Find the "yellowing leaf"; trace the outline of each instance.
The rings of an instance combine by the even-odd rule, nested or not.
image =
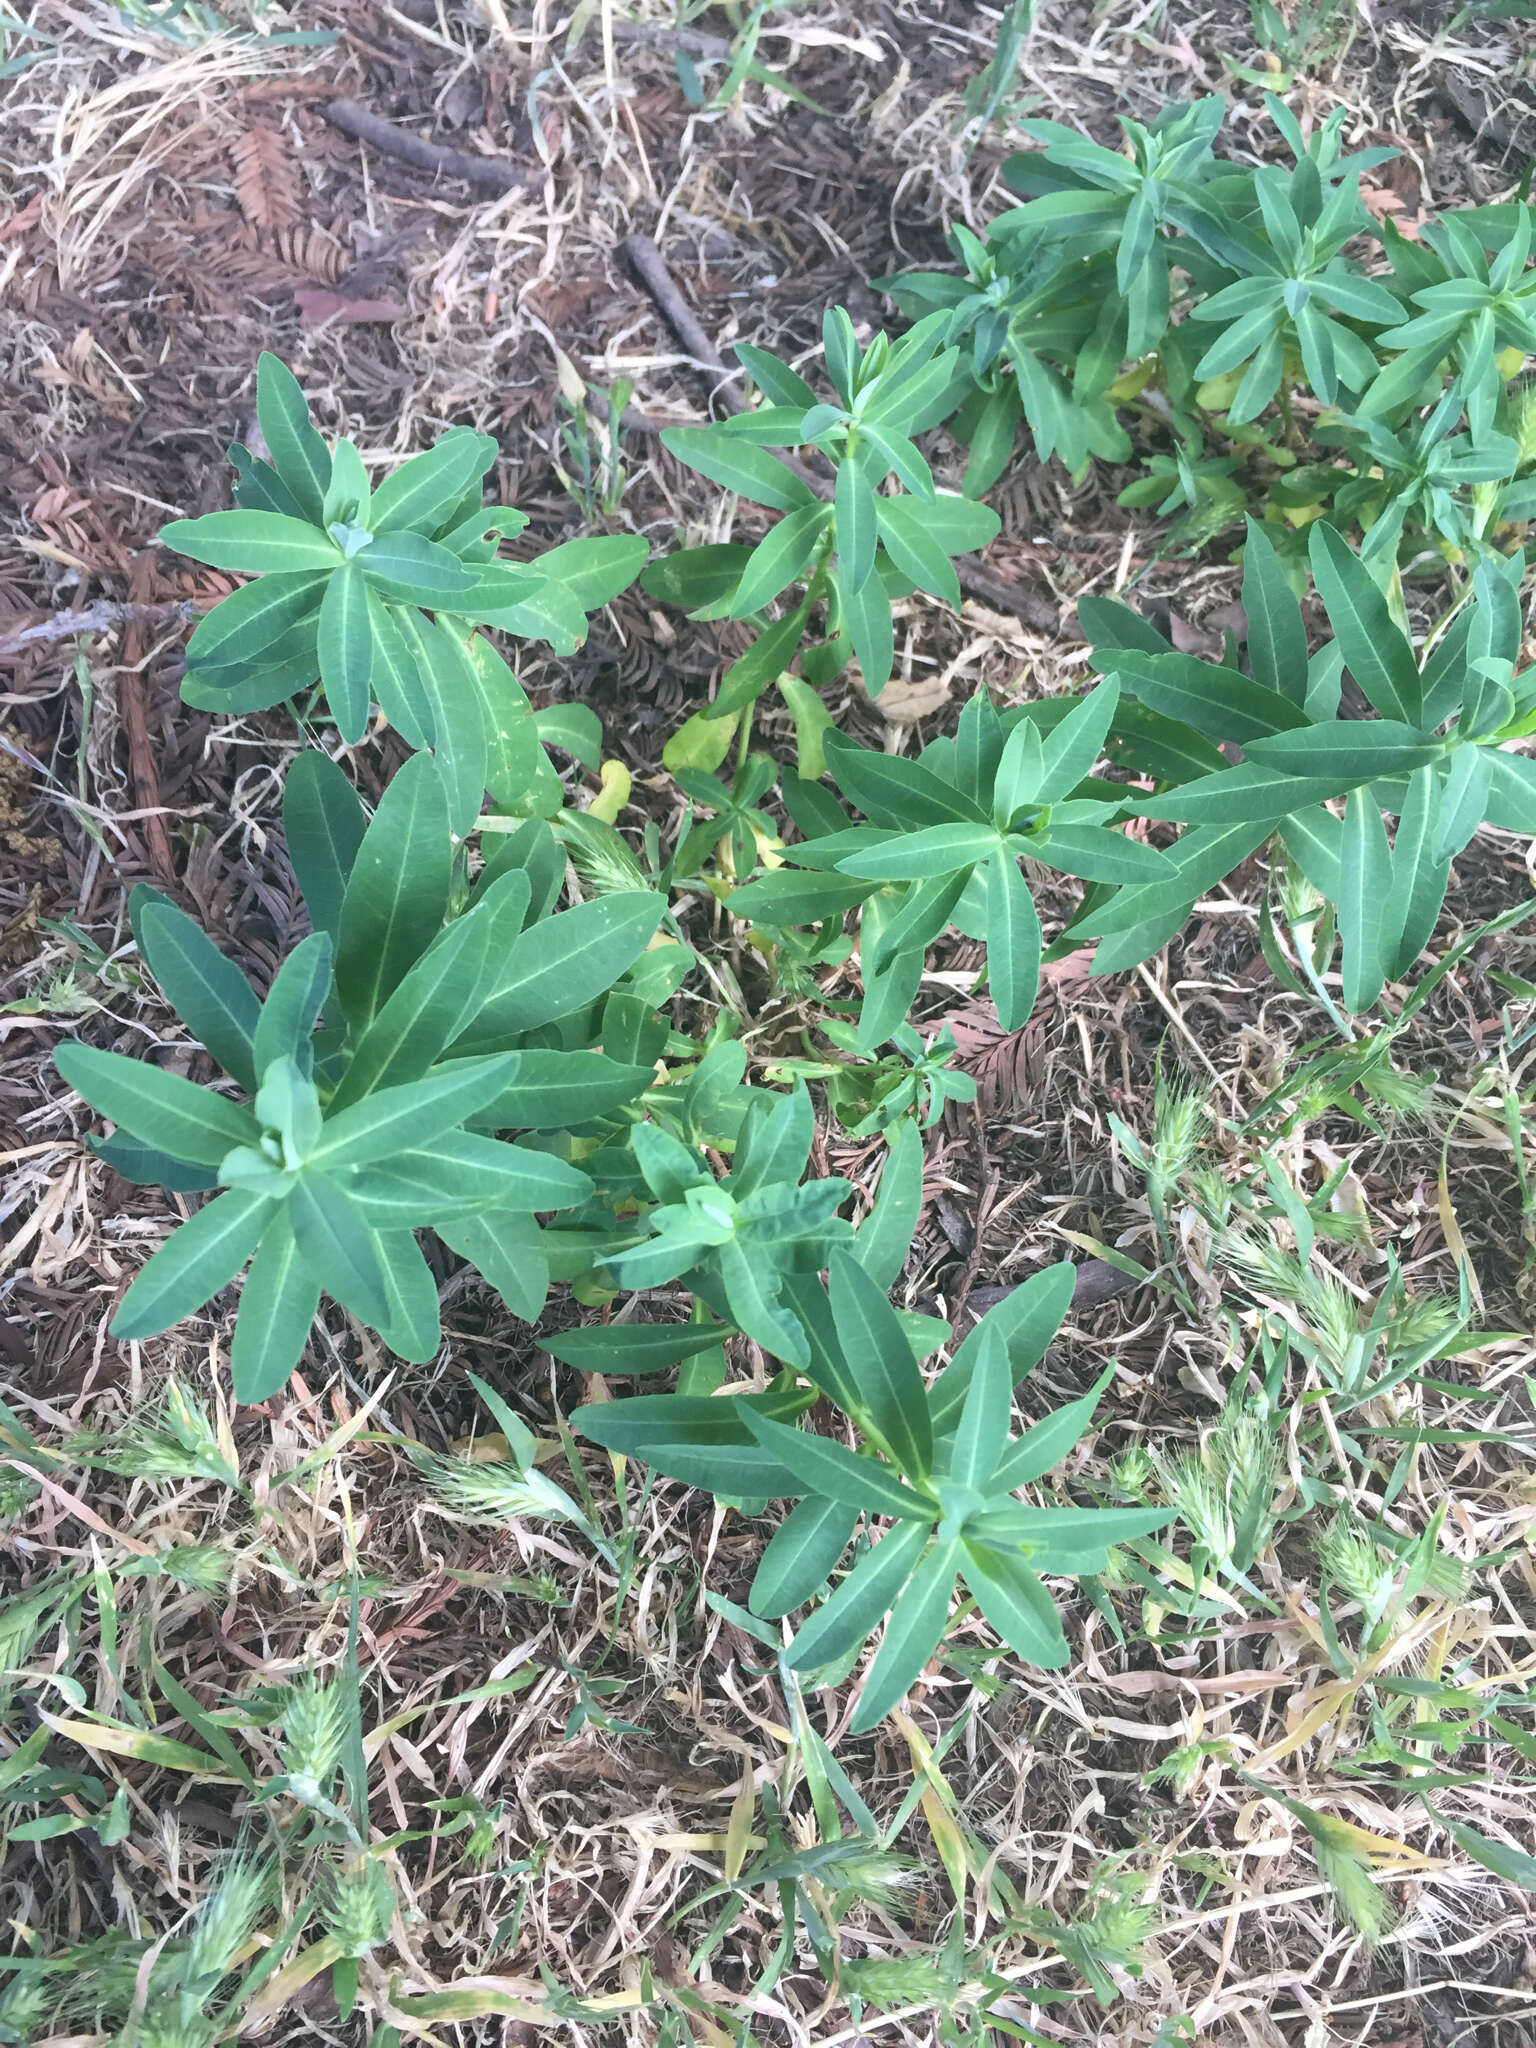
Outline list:
[[[232,1783],[239,1782],[217,1768],[220,1759],[214,1754],[152,1731],[138,1730],[112,1722],[99,1723],[56,1717],[39,1707],[39,1718],[59,1735],[87,1749],[129,1758],[160,1767],[190,1772],[211,1782]]]

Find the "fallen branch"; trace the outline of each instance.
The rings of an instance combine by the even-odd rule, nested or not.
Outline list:
[[[0,642],[0,658],[9,658],[31,645],[57,642],[78,635],[107,631],[119,625],[135,622],[151,626],[176,620],[185,621],[195,616],[196,608],[190,601],[127,602],[103,599],[82,608],[62,610],[45,619],[21,629]]]
[[[536,174],[505,159],[481,156],[430,142],[380,117],[352,99],[338,98],[329,102],[323,110],[331,123],[350,136],[412,166],[503,193],[526,186]]]
[[[142,614],[152,607],[143,593],[152,585],[155,572],[153,554],[148,549],[137,554],[131,562],[129,585],[135,616],[125,621],[119,682],[119,707],[129,755],[130,774],[137,808],[144,814],[144,837],[151,863],[163,883],[174,881],[175,865],[166,820],[161,808],[161,795],[155,749],[150,732],[145,697],[145,681],[140,665],[148,651],[147,622]]]
[[[701,367],[726,379],[739,375],[726,364],[682,296],[655,243],[646,236],[628,236],[622,248],[643,287],[691,359]],[[1055,602],[959,557],[953,562],[962,590],[996,611],[1011,613],[1037,630],[1059,635],[1063,626]],[[780,452],[779,459],[822,500],[831,501],[835,485],[797,460]],[[714,394],[723,409],[737,415],[745,409],[745,400],[732,384],[723,381]],[[644,415],[626,411],[622,423],[653,434],[661,429]]]

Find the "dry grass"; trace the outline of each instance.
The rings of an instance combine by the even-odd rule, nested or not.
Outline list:
[[[166,1225],[163,1204],[89,1160],[46,1055],[68,1030],[131,1049],[178,1028],[138,980],[122,904],[165,846],[179,890],[264,981],[295,928],[276,806],[291,733],[265,716],[213,727],[175,702],[181,627],[129,627],[23,651],[0,707],[7,734],[0,885],[0,1303],[5,1402],[54,1458],[35,1485],[5,1466],[7,1744],[63,1716],[46,1763],[99,1778],[47,1810],[84,1816],[125,1787],[130,1831],[10,1842],[0,1873],[12,1955],[57,1954],[115,1930],[142,1944],[185,1931],[232,1841],[278,1824],[227,1778],[134,1757],[147,1729],[196,1745],[156,1667],[224,1719],[258,1780],[280,1767],[270,1697],[303,1673],[345,1677],[353,1623],[375,1842],[398,1905],[346,2022],[312,1948],[285,1966],[245,2017],[255,2039],[526,2041],[543,2025],[585,2040],[932,2041],[937,1965],[1005,1981],[999,2015],[1067,2043],[1513,2048],[1536,2039],[1527,1898],[1458,1851],[1379,1748],[1368,1687],[1336,1678],[1314,1537],[1334,1498],[1411,1539],[1444,1510],[1443,1550],[1466,1568],[1404,1604],[1370,1670],[1503,1697],[1516,1739],[1425,1747],[1441,1812],[1529,1850],[1527,1693],[1536,1674],[1529,1248],[1502,1083],[1529,1102],[1528,1051],[1504,1046],[1496,971],[1531,977],[1529,942],[1505,937],[1475,950],[1396,1048],[1408,1084],[1374,1131],[1323,1103],[1283,1134],[1277,1155],[1308,1192],[1341,1163],[1350,1237],[1321,1247],[1345,1299],[1374,1301],[1395,1251],[1416,1297],[1454,1294],[1464,1251],[1487,1338],[1352,1417],[1335,1417],[1323,1366],[1293,1362],[1279,1433],[1275,1539],[1194,1625],[1130,1579],[1073,1610],[1074,1666],[1052,1676],[999,1657],[970,1622],[895,1725],[846,1739],[847,1690],[805,1705],[908,1870],[822,1890],[849,1961],[897,1964],[857,2010],[799,1942],[764,1989],[783,1926],[772,1887],[743,1897],[715,1947],[716,1887],[776,1804],[791,1846],[819,1839],[793,1701],[770,1653],[705,1596],[740,1601],[767,1529],[586,1449],[578,1461],[616,1563],[570,1528],[523,1519],[483,1525],[446,1506],[406,1447],[444,1451],[483,1429],[464,1367],[500,1386],[547,1444],[552,1477],[577,1485],[558,1425],[581,1391],[476,1284],[445,1278],[446,1347],[432,1368],[399,1367],[338,1317],[266,1411],[229,1411],[226,1316],[139,1348],[106,1338],[110,1308]],[[499,435],[501,495],[528,508],[541,546],[583,527],[550,466],[558,356],[601,387],[631,377],[648,412],[700,417],[710,394],[618,257],[631,229],[654,235],[709,333],[808,355],[829,300],[877,320],[872,277],[940,254],[951,221],[983,222],[1008,136],[960,133],[962,88],[989,51],[991,13],[956,0],[825,1],[771,18],[762,54],[832,112],[820,117],[752,87],[730,111],[689,112],[674,75],[662,0],[519,4],[272,7],[263,24],[336,30],[322,50],[216,35],[184,44],[98,0],[36,1],[39,60],[8,79],[0,241],[9,396],[0,460],[19,559],[0,569],[0,623],[108,597],[209,599],[221,585],[152,549],[163,516],[217,503],[217,450],[248,418],[255,350],[279,347],[336,430],[387,464],[462,419]],[[927,1207],[903,1291],[929,1312],[968,1313],[1048,1260],[1093,1245],[1179,1280],[1081,1308],[1021,1399],[1032,1412],[1119,1368],[1074,1479],[1107,1487],[1146,1453],[1208,1448],[1238,1367],[1269,1327],[1316,1328],[1211,1218],[1212,1189],[1252,1181],[1264,1129],[1243,1124],[1321,1028],[1263,967],[1251,870],[1157,964],[1109,983],[1063,971],[1026,1033],[1006,1045],[960,1000],[976,964],[962,945],[935,964],[924,1007],[971,1022],[988,1111],[948,1115],[930,1148]],[[1406,149],[1405,207],[1502,195],[1519,166],[1477,126],[1524,137],[1528,30],[1380,8],[1295,93]],[[1189,89],[1234,90],[1226,58],[1254,59],[1246,8],[1045,6],[1020,79],[1032,110],[1111,132]],[[1130,584],[1197,635],[1235,594],[1227,565],[1168,563],[1106,490],[1023,465],[996,498],[1005,530],[988,563],[1055,604]],[[535,698],[593,702],[615,751],[655,781],[661,742],[739,649],[625,595],[574,661],[524,660]],[[960,619],[917,597],[898,629],[898,676],[879,704],[832,704],[842,719],[900,749],[974,689],[1049,693],[1083,672],[1080,645],[970,604]],[[363,153],[318,112],[340,90],[409,126],[538,167],[529,187],[489,202]],[[1109,1127],[1110,1111],[1147,1140],[1157,1061],[1202,1089],[1218,1120],[1158,1217]],[[697,540],[720,519],[652,441],[631,437],[618,527]],[[1156,1902],[1138,1965],[1101,2009],[1072,1961],[1121,1880]],[[1449,946],[1528,890],[1527,850],[1489,833],[1461,861],[1440,940]],[[231,1478],[147,1473],[143,1431],[173,1379],[201,1405]],[[1390,1915],[1369,1944],[1295,1808],[1349,1823]],[[1331,1625],[1363,1655],[1358,1603],[1334,1586]],[[826,1165],[859,1176],[871,1153],[831,1133]],[[127,1729],[126,1751],[78,1736],[91,1713]],[[105,2039],[83,2007],[41,2037]],[[304,293],[324,286],[343,310],[303,325]],[[291,1858],[292,1899],[326,1857]],[[440,1801],[484,1816],[473,1843]],[[1427,1434],[1399,1471],[1397,1427]]]

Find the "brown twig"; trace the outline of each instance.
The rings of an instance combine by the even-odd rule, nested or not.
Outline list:
[[[531,170],[499,158],[486,157],[436,144],[397,126],[348,98],[331,99],[324,109],[327,118],[342,131],[388,155],[425,170],[503,193],[525,186],[535,175]]]
[[[699,366],[726,379],[735,377],[682,297],[654,241],[635,234],[625,239],[623,250],[642,285],[690,357]],[[1059,635],[1063,624],[1054,602],[961,557],[954,564],[962,590],[995,610],[1012,613],[1037,630]],[[781,450],[778,458],[823,501],[832,499],[834,484]],[[721,382],[714,394],[722,408],[734,414],[744,410],[744,398],[730,382]],[[646,416],[626,411],[623,422],[649,432],[660,431]]]
[[[174,881],[174,859],[163,811],[154,749],[150,739],[144,695],[145,679],[140,665],[147,653],[145,611],[150,608],[146,595],[154,579],[154,556],[147,550],[135,556],[130,567],[130,601],[134,614],[125,624],[118,701],[128,745],[130,773],[137,808],[144,812],[144,835],[152,865],[163,882]]]
[[[134,620],[150,626],[193,617],[195,607],[188,601],[176,600],[141,603],[102,599],[82,608],[62,610],[14,633],[0,642],[0,659],[12,657],[30,645],[52,643],[79,635],[105,631]]]
[[[732,370],[719,354],[711,340],[681,295],[656,244],[649,237],[633,234],[623,241],[623,252],[647,292],[695,364],[730,379],[740,378],[740,370]],[[739,391],[726,387],[717,392],[721,404],[734,414],[744,410],[745,400]]]
[[[674,27],[663,24],[624,22],[612,23],[612,33],[616,43],[625,42],[671,49],[680,49],[697,58],[708,60],[723,60],[731,54],[732,44],[726,37],[686,27]]]

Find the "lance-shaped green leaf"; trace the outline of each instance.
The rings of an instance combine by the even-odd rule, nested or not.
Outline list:
[[[1343,720],[1253,740],[1246,748],[1251,759],[1295,775],[1301,780],[1331,780],[1348,775],[1357,784],[1406,773],[1445,755],[1445,742],[1424,737],[1416,728],[1385,718],[1374,720]]]
[[[998,831],[985,824],[956,823],[927,826],[845,857],[838,864],[839,871],[867,880],[881,882],[911,881],[947,876],[1000,852]]]
[[[288,1212],[300,1258],[313,1279],[365,1324],[378,1327],[389,1317],[390,1305],[384,1282],[383,1261],[378,1235],[343,1188],[325,1172],[305,1168],[288,1196]]]
[[[880,929],[877,940],[871,928],[864,939],[866,971],[882,975],[901,954],[921,953],[949,923],[972,883],[975,869],[968,863],[946,876],[940,876],[909,889],[894,914]],[[974,828],[927,828],[940,831],[970,830]]]
[[[757,878],[730,893],[727,901],[733,914],[749,919],[756,925],[795,926],[813,924],[835,917],[866,899],[878,885],[833,874],[811,874],[784,869]]]
[[[918,587],[949,603],[958,612],[962,602],[961,589],[949,555],[937,540],[927,518],[928,506],[905,498],[877,497],[875,501],[879,540],[898,569]]]
[[[241,1087],[253,1094],[257,1083],[252,1040],[261,1003],[243,973],[219,951],[192,918],[142,884],[130,897],[130,914],[139,948],[166,998],[196,1038]]]
[[[809,1363],[808,1343],[798,1319],[782,1300],[782,1274],[778,1267],[750,1254],[736,1238],[728,1238],[712,1255],[730,1314],[742,1331],[772,1354],[804,1370]]]
[[[312,933],[284,961],[261,1008],[254,1036],[254,1052],[258,1074],[264,1078],[273,1061],[292,1060],[306,1079],[312,1068],[311,1038],[331,985],[333,947],[326,933]]]
[[[488,1045],[577,1011],[608,990],[643,953],[659,924],[667,903],[659,891],[620,891],[590,900],[526,930],[513,943],[492,980],[491,989],[462,1046],[466,1050]]]
[[[1256,682],[1304,707],[1308,680],[1307,637],[1301,609],[1263,525],[1248,516],[1243,571],[1242,596],[1247,625],[1247,654]]]
[[[446,927],[412,966],[362,1034],[329,1106],[332,1115],[373,1091],[420,1077],[477,1014],[502,955],[517,940],[531,889],[527,872],[513,871],[500,877],[472,910]]]
[[[418,1081],[378,1091],[327,1119],[309,1163],[332,1174],[343,1167],[368,1165],[414,1147],[428,1147],[444,1133],[464,1123],[495,1098],[517,1070],[518,1053],[446,1062]]]
[[[1009,1444],[991,1476],[990,1491],[1008,1494],[1040,1477],[1060,1463],[1087,1430],[1104,1389],[1113,1378],[1113,1367],[1107,1368],[1086,1395],[1045,1417]]]
[[[993,1330],[1001,1335],[1007,1352],[1011,1384],[1017,1384],[1044,1355],[1071,1305],[1075,1284],[1075,1266],[1065,1259],[1036,1273],[999,1301],[963,1340],[950,1363],[929,1388],[930,1421],[936,1438],[950,1434],[957,1426],[982,1347]]]
[[[1037,995],[1043,936],[1029,888],[1012,853],[1000,853],[987,864],[987,979],[1002,1028],[1016,1031],[1027,1021]]]
[[[474,590],[483,578],[446,548],[417,533],[403,531],[380,535],[356,557],[368,580],[385,597],[404,604],[453,609],[455,600]]]
[[[1439,797],[1439,817],[1434,849],[1436,859],[1453,860],[1465,847],[1487,815],[1494,757],[1490,749],[1465,745],[1453,751],[1449,770]]]
[[[982,809],[921,764],[860,747],[840,733],[829,736],[826,749],[829,769],[842,792],[876,823],[904,830],[953,822],[985,825],[988,821]]]
[[[187,644],[188,669],[205,674],[223,664],[249,661],[252,650],[260,650],[269,658],[291,633],[302,642],[312,623],[317,624],[319,607],[329,578],[328,570],[269,576],[241,587],[211,609],[196,626]]]
[[[602,1117],[639,1096],[655,1079],[654,1067],[624,1065],[596,1052],[530,1048],[522,1051],[512,1080],[474,1121],[489,1129],[572,1129]]]
[[[571,1418],[583,1435],[613,1451],[640,1457],[664,1475],[732,1497],[769,1499],[799,1494],[804,1490],[794,1473],[755,1440],[745,1418],[750,1414],[792,1414],[805,1404],[802,1398],[778,1395],[697,1397],[672,1395],[642,1396],[583,1407]]]
[[[886,1514],[932,1526],[935,1511],[932,1502],[903,1484],[890,1467],[861,1456],[836,1441],[791,1427],[747,1409],[743,1418],[752,1435],[797,1481],[796,1491],[820,1495],[868,1513]]]
[[[345,889],[368,823],[361,804],[342,770],[320,750],[312,747],[299,755],[288,773],[283,796],[283,825],[288,854],[315,931],[337,938]]]
[[[126,1180],[136,1185],[159,1185],[176,1192],[209,1192],[220,1184],[215,1168],[187,1164],[156,1148],[144,1145],[119,1128],[109,1139],[87,1135],[86,1142],[93,1154]]]
[[[369,618],[367,585],[355,560],[341,565],[329,580],[320,608],[318,635],[319,670],[329,706],[343,740],[353,746],[363,737],[368,721],[373,654],[373,637]]]
[[[890,1145],[875,1202],[857,1232],[849,1252],[876,1285],[887,1290],[896,1282],[912,1244],[922,1206],[923,1144],[917,1125],[909,1120],[900,1127]]]
[[[1191,783],[1136,801],[1127,807],[1138,815],[1193,824],[1277,823],[1300,810],[1343,794],[1370,776],[1348,771],[1330,776],[1300,776],[1272,762],[1252,759],[1232,768],[1200,778]]]
[[[272,512],[228,510],[189,520],[172,520],[161,532],[163,542],[194,559],[216,568],[247,573],[287,573],[339,568],[343,559],[334,542],[313,524]]]
[[[932,1465],[932,1437],[925,1388],[902,1323],[883,1289],[850,1252],[835,1252],[829,1270],[829,1294],[839,1343],[859,1399],[856,1416],[877,1437],[905,1474],[922,1480]]]
[[[344,1180],[347,1189],[368,1221],[380,1229],[412,1228],[429,1222],[434,1225],[462,1210],[493,1209],[522,1213],[568,1208],[587,1200],[594,1192],[592,1179],[578,1168],[550,1154],[456,1129],[438,1136],[430,1142],[406,1147]]]
[[[1010,1432],[1013,1378],[1006,1344],[999,1326],[983,1327],[950,1454],[949,1478],[955,1486],[980,1492],[989,1484],[1004,1491],[1002,1479],[992,1479]]]
[[[473,827],[481,806],[489,772],[489,742],[481,678],[461,631],[442,620],[431,622],[415,609],[401,609],[398,615],[402,636],[410,649],[431,713],[434,758],[443,782],[451,831],[462,839]]]
[[[851,1733],[863,1733],[876,1725],[906,1695],[941,1642],[948,1616],[961,1549],[957,1542],[937,1542],[916,1567],[891,1609],[881,1644],[849,1725]]]
[[[1019,812],[1042,801],[1041,790],[1044,774],[1042,737],[1039,726],[1026,717],[1018,721],[1007,736],[994,781],[992,796],[992,818],[999,829],[1005,829]]]
[[[493,437],[465,429],[454,429],[423,453],[412,458],[391,472],[373,493],[368,524],[376,534],[411,529],[432,534],[494,463],[498,446]]]
[[[1043,736],[1037,800],[1050,805],[1064,800],[1089,775],[1101,756],[1121,698],[1118,677],[1110,676],[1085,696]]]
[[[836,541],[839,559],[839,582],[845,594],[862,589],[873,574],[878,535],[877,499],[863,459],[850,454],[839,464],[835,489]]]
[[[931,1534],[931,1523],[914,1520],[900,1522],[864,1555],[818,1611],[798,1632],[785,1659],[791,1669],[804,1672],[843,1659],[858,1648],[889,1610],[917,1564]]]
[[[776,523],[748,560],[731,602],[731,616],[745,619],[769,604],[792,582],[801,578],[815,557],[822,535],[833,514],[821,503],[804,505]]]
[[[728,1326],[682,1322],[665,1324],[624,1323],[577,1329],[540,1341],[541,1348],[554,1357],[582,1371],[630,1375],[670,1368],[705,1353],[730,1333]]]
[[[1040,1580],[1014,1556],[974,1540],[965,1541],[961,1575],[989,1624],[1009,1647],[1028,1662],[1045,1669],[1059,1668],[1069,1660],[1069,1648],[1054,1601]]]
[[[55,1052],[55,1065],[67,1084],[89,1104],[144,1143],[193,1164],[216,1166],[232,1147],[256,1144],[261,1134],[251,1112],[206,1089],[150,1063],[82,1045],[64,1043]]]
[[[1118,1508],[1105,1509],[1069,1507],[1033,1508],[1010,1502],[999,1509],[988,1509],[972,1517],[966,1532],[982,1542],[1021,1546],[1035,1567],[1042,1572],[1075,1573],[1101,1571],[1111,1547],[1149,1535],[1173,1518],[1173,1510]]]
[[[252,1263],[236,1323],[231,1353],[234,1398],[245,1405],[264,1401],[282,1389],[300,1360],[318,1309],[322,1289],[299,1254],[287,1208],[281,1208],[266,1225]]]
[[[858,661],[865,686],[871,695],[877,695],[890,678],[894,665],[894,631],[890,598],[880,575],[873,572],[859,588],[849,587],[841,560],[836,580],[843,620]]]
[[[356,1031],[365,1028],[442,925],[449,897],[451,850],[447,802],[441,778],[431,758],[417,753],[406,761],[387,788],[354,861],[342,905],[335,979],[343,1013]]]
[[[369,621],[373,647],[372,691],[387,719],[412,749],[432,748],[437,739],[432,700],[421,675],[413,642],[408,640],[401,623],[403,607],[370,590],[368,594]]]
[[[1346,1007],[1357,1014],[1370,1007],[1382,990],[1385,968],[1383,937],[1388,924],[1393,879],[1391,854],[1380,810],[1367,791],[1358,789],[1350,794],[1345,812],[1337,916],[1342,945],[1343,996]]]
[[[1337,531],[1323,520],[1310,527],[1309,552],[1314,579],[1345,661],[1360,688],[1383,719],[1417,728],[1422,714],[1421,681],[1412,648],[1393,619],[1383,592]]]
[[[738,1201],[777,1182],[797,1178],[804,1170],[814,1136],[814,1112],[808,1091],[803,1082],[778,1097],[765,1100],[760,1096],[749,1105],[738,1142],[736,1160],[730,1183],[732,1194]]]
[[[215,1198],[179,1227],[155,1253],[127,1291],[111,1322],[112,1334],[127,1342],[160,1334],[195,1311],[230,1282],[250,1258],[278,1207],[269,1197],[234,1188]]]
[[[781,512],[791,512],[816,501],[813,493],[781,462],[769,452],[737,437],[706,428],[666,428],[660,436],[663,446],[685,464],[726,489]]]
[[[770,1541],[758,1565],[749,1596],[750,1611],[766,1619],[778,1619],[807,1602],[824,1588],[832,1571],[848,1545],[860,1515],[858,1510],[833,1500],[807,1496],[796,1505]]]
[[[380,1232],[378,1244],[388,1312],[377,1326],[387,1348],[410,1362],[425,1363],[432,1361],[441,1343],[440,1310],[436,1282],[415,1238],[408,1231]]]
[[[310,421],[307,403],[295,377],[275,355],[263,351],[257,364],[257,414],[261,435],[278,476],[308,518],[321,523],[332,471],[331,457],[325,443]]]
[[[550,1263],[539,1227],[529,1215],[501,1210],[440,1220],[432,1227],[447,1246],[469,1261],[502,1298],[515,1315],[528,1322],[536,1321],[542,1312],[550,1283]]]
[[[1437,845],[1440,816],[1440,790],[1433,767],[1424,766],[1411,773],[1392,848],[1392,942],[1386,949],[1385,967],[1388,979],[1399,979],[1406,975],[1433,935],[1449,878],[1450,862]]]
[[[1187,724],[1217,742],[1233,741],[1246,746],[1267,736],[1306,726],[1306,715],[1300,705],[1233,669],[1180,654],[1148,655],[1127,652],[1115,657],[1114,666],[1122,687],[1152,711]]]
[[[1270,836],[1271,824],[1242,821],[1227,824],[1198,825],[1185,832],[1169,853],[1177,874],[1169,881],[1137,885],[1117,891],[1108,903],[1085,914],[1071,929],[1075,935],[1115,935],[1134,932],[1172,913],[1180,913],[1171,928],[1148,949],[1154,952],[1182,921],[1182,912],[1204,892],[1222,880]]]
[[[1063,872],[1095,882],[1138,884],[1173,878],[1177,871],[1167,853],[1120,833],[1099,826],[1052,822],[1021,842],[1030,854]]]

